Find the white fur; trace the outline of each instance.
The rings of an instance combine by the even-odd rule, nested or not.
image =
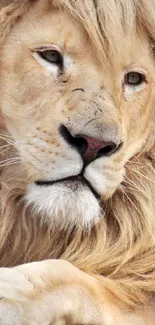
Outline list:
[[[26,144],[20,144],[20,146],[17,144],[18,147],[21,152],[21,155],[23,159],[23,161],[30,162],[35,166],[36,170],[41,171],[42,177],[43,178],[39,180],[51,181],[60,180],[71,176],[75,176],[79,174],[80,174],[81,171],[83,166],[83,162],[81,157],[77,151],[71,148],[70,147],[68,151],[68,147],[69,146],[64,143],[57,156],[54,156],[55,147],[51,146],[51,148],[53,151],[52,155],[49,154],[41,156],[41,160],[38,154],[37,153],[40,153],[39,149],[38,152],[34,155],[33,150],[33,144],[37,144],[39,148],[43,147],[48,150],[50,147],[50,145],[45,142],[44,142],[39,139],[35,139],[31,141],[32,145],[32,146],[30,146]],[[54,157],[54,163],[53,160],[53,155]]]
[[[113,176],[113,168],[114,164],[112,160],[108,158],[104,157],[105,158],[100,158],[94,161],[85,169],[84,176],[94,189],[100,196],[104,196],[106,190],[111,188],[115,188],[120,184],[123,179],[124,172],[123,163],[119,170],[115,170]],[[106,169],[106,166],[108,166],[111,177],[109,177],[109,173],[107,174],[108,173],[104,170],[104,166]],[[110,169],[111,166],[111,171]]]
[[[40,186],[33,184],[29,185],[26,196],[27,205],[32,204],[36,212],[40,214],[43,222],[47,221],[49,225],[53,226],[54,223],[60,227],[68,227],[68,225],[78,225],[82,227],[86,227],[91,225],[98,221],[100,217],[100,208],[99,203],[89,188],[79,183],[78,188],[74,189],[65,184],[67,182],[61,182],[48,186]]]
[[[125,96],[127,100],[131,100],[129,99],[133,100],[133,96],[136,96],[137,94],[137,92],[139,92],[143,90],[146,86],[146,84],[144,81],[142,84],[135,86],[126,85],[125,88]]]
[[[48,176],[44,179],[51,181],[56,180],[60,180],[60,182],[49,185],[44,185],[40,186],[33,183],[27,187],[26,199],[27,205],[31,205],[34,210],[36,215],[40,215],[42,222],[47,222],[51,228],[54,224],[62,228],[70,226],[78,225],[85,228],[90,227],[100,219],[100,206],[98,201],[93,193],[87,185],[84,185],[78,181],[74,181],[69,184],[68,181],[61,181],[64,177],[74,176],[79,174],[81,170],[81,161],[74,160],[70,160],[71,164],[62,164],[60,159],[51,169],[51,165],[48,173],[48,163],[43,173]],[[113,173],[110,170],[111,178],[104,170],[104,166],[113,167],[113,162],[106,157],[95,160],[85,168],[84,176],[85,178],[98,194],[103,197],[108,187],[109,190],[117,187],[123,179],[124,169],[123,167]]]

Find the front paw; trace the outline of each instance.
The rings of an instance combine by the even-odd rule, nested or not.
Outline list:
[[[0,324],[7,325],[60,325],[83,324],[104,324],[103,315],[103,306],[96,293],[97,281],[90,277],[67,262],[62,260],[50,260],[46,261],[27,264],[13,268],[7,269],[0,269]]]

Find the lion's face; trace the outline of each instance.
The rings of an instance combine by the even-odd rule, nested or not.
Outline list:
[[[112,64],[112,54],[108,53],[109,61],[98,62],[97,55],[86,33],[78,23],[74,21],[65,13],[44,8],[39,3],[15,25],[5,42],[1,56],[1,77],[0,86],[2,115],[5,123],[16,144],[22,159],[22,163],[27,173],[27,185],[25,199],[42,215],[61,223],[63,219],[73,223],[87,224],[98,219],[101,213],[99,197],[105,200],[112,196],[122,181],[126,163],[129,159],[143,148],[152,127],[152,113],[154,94],[154,86],[155,66],[147,38],[143,34],[139,35],[133,32],[130,39],[125,37],[122,41],[120,55],[117,59],[118,64]]]

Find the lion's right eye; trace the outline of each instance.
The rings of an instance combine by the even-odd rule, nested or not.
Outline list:
[[[125,76],[125,84],[131,86],[137,86],[142,84],[145,80],[145,76],[141,73],[134,71],[132,71],[128,73]]]
[[[63,66],[63,57],[61,53],[59,51],[55,50],[46,50],[44,51],[38,51],[38,53],[42,59],[43,59],[51,63],[52,64],[54,64],[60,67],[61,69]]]

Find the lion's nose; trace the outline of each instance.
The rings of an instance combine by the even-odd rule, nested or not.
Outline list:
[[[118,146],[114,143],[112,142],[105,142],[101,140],[90,137],[86,135],[82,134],[82,137],[80,134],[79,139],[79,150],[80,148],[80,143],[81,141],[81,145],[85,139],[85,146],[81,147],[82,151],[81,152],[82,157],[85,163],[89,163],[95,159],[102,156],[109,156],[113,153],[114,153],[117,147]],[[78,135],[77,136],[78,138]]]
[[[68,130],[65,126],[61,126],[60,128],[60,132],[64,139],[72,146],[78,150],[78,151],[81,155],[85,164],[88,164],[94,160],[102,156],[106,157],[111,155],[115,153],[118,149],[120,146],[113,142],[106,142],[102,140],[95,138],[89,136],[84,134],[76,134],[76,136],[72,136]]]

